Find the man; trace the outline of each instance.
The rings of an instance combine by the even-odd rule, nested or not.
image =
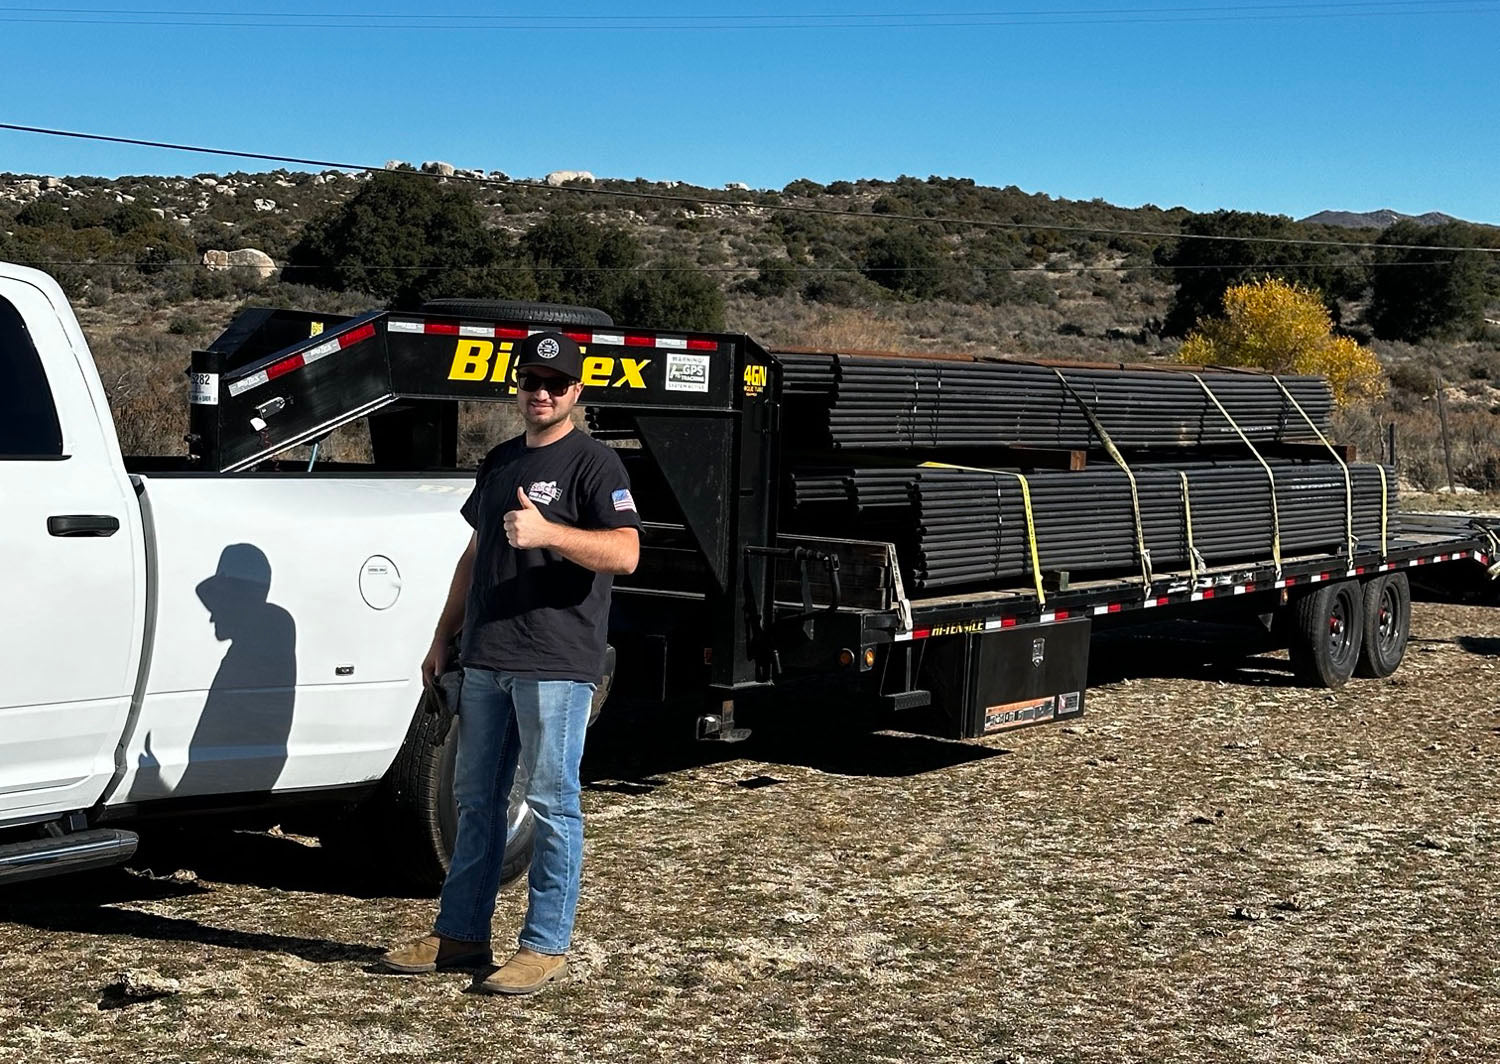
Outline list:
[[[422,671],[428,685],[446,670],[449,640],[462,630],[455,793],[460,814],[454,851],[431,935],[384,954],[384,966],[404,974],[491,964],[490,933],[506,842],[507,800],[519,757],[527,772],[527,799],[536,820],[526,914],[515,955],[478,985],[494,993],[531,993],[565,972],[578,897],[582,851],[579,768],[593,693],[603,671],[607,620],[613,575],[633,572],[638,560],[640,523],[623,465],[613,450],[575,429],[569,417],[581,394],[582,357],[579,345],[557,331],[533,334],[517,344],[518,402],[526,432],[495,447],[484,459],[462,513],[475,530],[457,568]]]

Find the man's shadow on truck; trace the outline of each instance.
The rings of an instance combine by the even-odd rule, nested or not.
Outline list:
[[[241,543],[224,547],[215,572],[196,586],[196,594],[208,614],[216,639],[229,644],[210,686],[187,752],[186,764],[175,783],[167,783],[148,734],[129,796],[132,801],[168,797],[175,799],[218,794],[264,794],[273,788],[285,767],[294,709],[297,677],[295,620],[287,610],[269,601],[271,566],[264,553],[253,544]]]

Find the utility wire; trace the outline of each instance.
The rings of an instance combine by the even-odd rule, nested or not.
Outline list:
[[[522,188],[545,192],[689,204],[695,206],[716,206],[887,222],[902,221],[927,225],[950,225],[1009,231],[1042,231],[1163,240],[1196,240],[1234,243],[1332,247],[1369,250],[1401,250],[1500,253],[1500,248],[1412,244],[1388,244],[1308,238],[1239,236],[1106,228],[1063,224],[1004,222],[980,219],[888,213],[788,204],[769,205],[746,200],[719,199],[668,192],[649,192],[570,185],[551,186],[545,183],[455,174],[449,177],[422,171],[386,170],[383,166],[225,149],[0,122],[0,130],[196,153],[373,173],[389,173],[436,180],[453,180],[491,188]]]
[[[466,31],[484,30],[527,31],[647,32],[864,29],[1001,28],[1022,26],[1145,25],[1294,21],[1422,15],[1485,14],[1495,11],[1491,0],[1377,0],[1369,3],[1283,4],[1201,7],[1049,11],[914,13],[893,14],[584,16],[339,13],[221,12],[152,9],[133,11],[129,9],[0,7],[15,14],[0,15],[3,23],[203,28],[307,28]]]
[[[786,263],[781,268],[800,274],[848,274],[985,273],[1048,274],[1085,273],[1129,273],[1139,271],[1271,270],[1415,267],[1451,265],[1454,260],[1388,262],[1384,263],[1334,263],[1296,264],[1258,263],[1179,266],[1152,264],[1130,265],[1071,265],[1001,266],[955,263],[947,266],[906,267],[809,266]],[[617,273],[760,273],[761,267],[755,265],[683,266],[647,265],[628,267],[544,267],[522,262],[483,265],[438,263],[424,264],[352,263],[340,262],[337,269],[365,269],[373,271],[393,271],[456,270],[460,271],[513,270],[546,273],[612,274]],[[264,264],[208,264],[200,261],[70,260],[10,258],[13,263],[29,266],[141,268],[151,270],[171,268],[236,269],[265,269]],[[311,271],[324,267],[284,264],[276,269]]]
[[[792,15],[733,14],[661,15],[566,15],[460,14],[433,12],[414,14],[365,11],[294,12],[274,11],[211,11],[186,9],[73,7],[0,5],[0,12],[55,14],[87,14],[189,17],[264,17],[310,19],[342,17],[378,20],[427,20],[509,23],[543,19],[565,25],[598,22],[644,24],[692,22],[780,22],[875,21],[893,19],[918,19],[1052,17],[1161,14],[1176,15],[1293,11],[1357,9],[1413,9],[1420,11],[1476,4],[1491,5],[1498,0],[1334,0],[1316,3],[1295,2],[1107,8],[1025,9],[999,11],[846,13],[800,13]]]

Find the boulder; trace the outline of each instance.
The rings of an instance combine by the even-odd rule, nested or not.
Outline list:
[[[558,187],[573,180],[584,183],[595,183],[595,177],[590,171],[559,170],[548,173],[544,179],[549,186]]]
[[[447,162],[437,161],[424,162],[421,166],[421,171],[425,173],[434,174],[444,177],[452,177],[455,173],[455,167]]]
[[[232,251],[212,250],[205,252],[202,263],[211,273],[233,269],[261,281],[268,279],[276,272],[277,266],[270,256],[256,249],[240,249]]]
[[[276,201],[264,198],[258,198],[253,201],[254,209],[259,212],[270,212],[276,210]]]

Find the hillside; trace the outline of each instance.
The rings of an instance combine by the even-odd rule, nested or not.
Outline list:
[[[548,218],[575,217],[620,230],[640,248],[639,274],[691,273],[708,278],[722,295],[722,326],[774,344],[837,348],[979,351],[1016,356],[1118,361],[1171,360],[1180,341],[1162,331],[1179,279],[1170,264],[1175,236],[1207,218],[1179,208],[1123,208],[941,178],[792,183],[780,190],[705,189],[672,182],[579,179],[561,186],[506,182],[504,175],[426,164],[447,185],[474,199],[486,225],[506,241],[517,242]],[[185,418],[180,377],[192,349],[209,342],[240,306],[273,304],[336,311],[380,306],[381,299],[358,291],[328,291],[286,282],[280,269],[313,222],[335,210],[373,179],[370,174],[278,172],[201,174],[188,178],[0,175],[0,258],[39,264],[60,279],[74,300],[112,396],[127,451],[179,453]],[[1442,480],[1437,427],[1429,396],[1440,373],[1446,383],[1456,468],[1475,487],[1500,486],[1492,411],[1500,407],[1500,331],[1482,325],[1444,343],[1372,342],[1394,382],[1387,401],[1346,414],[1342,432],[1367,457],[1378,457],[1384,422],[1399,422],[1403,476],[1425,487]],[[1282,219],[1278,231],[1308,239],[1375,241],[1381,230]],[[1341,321],[1362,340],[1370,339],[1357,283],[1339,303]],[[469,429],[469,445],[478,446],[497,426],[481,421]],[[461,265],[448,274],[456,287],[473,279]],[[260,251],[230,265],[222,253]],[[673,327],[667,319],[624,324]]]
[[[1325,210],[1301,219],[1306,224],[1354,228],[1384,229],[1400,221],[1412,221],[1424,226],[1433,226],[1461,220],[1440,212],[1428,212],[1417,216],[1407,215],[1388,209],[1369,212],[1356,212]]]

